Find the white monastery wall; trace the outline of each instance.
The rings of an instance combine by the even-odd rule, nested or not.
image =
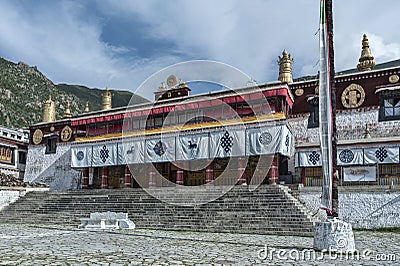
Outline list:
[[[366,229],[392,227],[400,227],[400,192],[352,192],[339,192],[339,218],[344,221],[351,223],[354,228],[361,228]],[[299,197],[314,214],[319,209],[321,192],[301,192]],[[324,216],[323,211],[319,211],[319,217]]]
[[[57,146],[56,153],[52,154],[45,154],[45,145],[30,147],[28,148],[27,163],[24,180],[26,182],[36,182],[48,184],[51,190],[78,189],[80,177],[80,172],[71,168],[71,148],[70,144],[58,144]]]
[[[397,120],[393,121],[385,121],[379,122],[378,119],[379,109],[374,109],[372,110],[348,110],[344,112],[339,112],[336,116],[336,120],[338,139],[340,140],[363,139],[366,125],[367,124],[372,138],[387,137],[400,136],[400,121]],[[296,144],[307,143],[319,143],[319,128],[307,128],[309,114],[301,117],[291,118],[289,120],[289,125],[290,125],[296,141]]]

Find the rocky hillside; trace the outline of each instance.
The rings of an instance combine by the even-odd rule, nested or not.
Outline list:
[[[22,62],[15,64],[0,57],[0,125],[12,128],[28,127],[30,125],[40,122],[42,118],[42,103],[51,95],[56,104],[57,119],[62,118],[67,101],[70,102],[70,108],[73,115],[81,114],[83,111],[87,100],[89,104],[90,111],[101,109],[101,95],[103,91],[98,89],[91,89],[84,86],[62,84],[56,85],[39,71],[36,67],[31,67]],[[113,97],[113,107],[127,106],[132,96],[137,103],[142,103],[148,100],[126,91],[111,90]]]

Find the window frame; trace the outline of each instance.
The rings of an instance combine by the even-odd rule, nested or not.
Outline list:
[[[310,115],[308,119],[308,123],[307,128],[315,128],[319,127],[319,103],[318,98],[316,98],[309,102],[310,108]]]
[[[385,100],[392,99],[399,99],[400,102],[400,91],[398,90],[394,91],[384,91],[380,93],[379,98],[379,104],[380,102],[379,111],[379,121],[385,121],[400,120],[400,113],[399,115],[387,116],[385,113],[385,108],[386,110],[385,104]],[[400,107],[391,107],[391,109],[398,108],[400,109]]]
[[[48,136],[46,143],[46,147],[45,154],[55,154],[57,150],[57,146],[58,138],[57,136],[50,136],[49,138]],[[53,146],[54,144],[54,148]]]

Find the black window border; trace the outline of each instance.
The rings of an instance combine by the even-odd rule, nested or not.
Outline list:
[[[378,121],[387,121],[400,120],[400,115],[394,116],[387,116],[385,115],[384,100],[395,98],[400,98],[400,90],[395,90],[397,91],[384,91],[379,94],[379,104],[380,102],[379,111]]]
[[[57,144],[58,138],[57,136],[53,136],[48,138],[47,137],[46,146],[45,154],[55,154],[57,150]],[[54,141],[55,143],[54,150],[50,149],[51,141]]]
[[[315,99],[309,102],[310,108],[310,115],[309,115],[307,128],[315,128],[319,127],[319,104],[318,99]]]

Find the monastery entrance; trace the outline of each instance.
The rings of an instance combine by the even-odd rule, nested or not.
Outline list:
[[[254,185],[276,183],[280,182],[280,176],[285,176],[287,173],[287,159],[283,156],[276,154],[272,156],[251,156],[247,159],[242,157],[224,158],[216,158],[212,161],[202,160],[196,160],[180,162],[167,162],[153,163],[153,167],[149,164],[136,164],[128,166],[126,165],[89,168],[82,169],[82,188],[107,189],[119,189],[123,188],[147,186],[152,187],[163,187],[179,185],[190,186],[198,186],[206,184],[210,184],[220,186],[226,186],[248,184]]]

